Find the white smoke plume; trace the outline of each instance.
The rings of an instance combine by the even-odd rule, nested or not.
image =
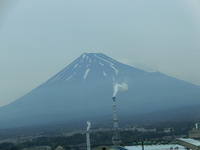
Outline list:
[[[87,122],[88,127],[87,125],[87,130],[88,132],[91,126],[91,123],[89,122]]]
[[[114,97],[115,97],[119,91],[123,91],[128,90],[128,85],[125,83],[120,84],[116,83],[114,86],[113,98]]]

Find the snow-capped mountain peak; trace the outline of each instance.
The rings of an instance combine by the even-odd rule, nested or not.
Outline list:
[[[56,81],[65,81],[65,82],[73,80],[94,80],[98,78],[98,79],[113,78],[111,79],[118,77],[116,76],[120,76],[121,72],[123,72],[120,68],[123,64],[101,53],[84,53],[73,62],[61,71],[48,81],[50,83],[52,83]]]

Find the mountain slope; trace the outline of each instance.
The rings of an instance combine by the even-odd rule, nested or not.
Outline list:
[[[118,112],[121,115],[141,114],[159,111],[169,110],[192,105],[200,104],[200,87],[191,84],[165,75],[158,72],[150,73],[121,63],[101,53],[84,53],[77,59],[46,82],[22,97],[4,107],[0,108],[0,120],[2,120],[1,126],[14,126],[45,123],[66,120],[89,119],[102,116],[112,116],[112,96],[114,83],[121,83],[126,82],[129,87],[128,91],[118,94],[117,98]]]

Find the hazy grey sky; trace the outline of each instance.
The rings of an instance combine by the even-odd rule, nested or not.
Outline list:
[[[150,71],[158,71],[169,75],[195,84],[200,85],[200,4],[199,0],[8,0],[0,0],[0,48],[1,52],[0,59],[0,106],[7,104],[25,94],[47,80],[70,63],[84,52],[101,52],[113,58],[133,66],[141,68]]]

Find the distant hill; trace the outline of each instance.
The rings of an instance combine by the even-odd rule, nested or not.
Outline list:
[[[174,110],[192,106],[196,105],[200,105],[200,87],[172,77],[163,74],[158,72],[147,72],[121,63],[101,53],[84,53],[69,65],[54,76],[41,85],[17,100],[5,106],[0,108],[0,128],[6,127],[30,125],[46,123],[50,123],[58,121],[89,120],[104,116],[109,116],[112,120],[112,101],[113,87],[115,83],[122,83],[124,82],[128,84],[128,90],[120,93],[116,96],[118,114],[124,116],[136,116],[138,117],[142,114],[147,114],[155,112],[170,112],[170,110]],[[174,116],[179,117],[183,114],[180,113],[176,116],[177,112],[173,111],[173,114],[166,115],[170,120],[170,116]],[[193,111],[193,113],[196,109],[186,110],[185,113]],[[198,119],[200,115],[197,115],[192,117]],[[154,115],[159,118],[159,114]]]

